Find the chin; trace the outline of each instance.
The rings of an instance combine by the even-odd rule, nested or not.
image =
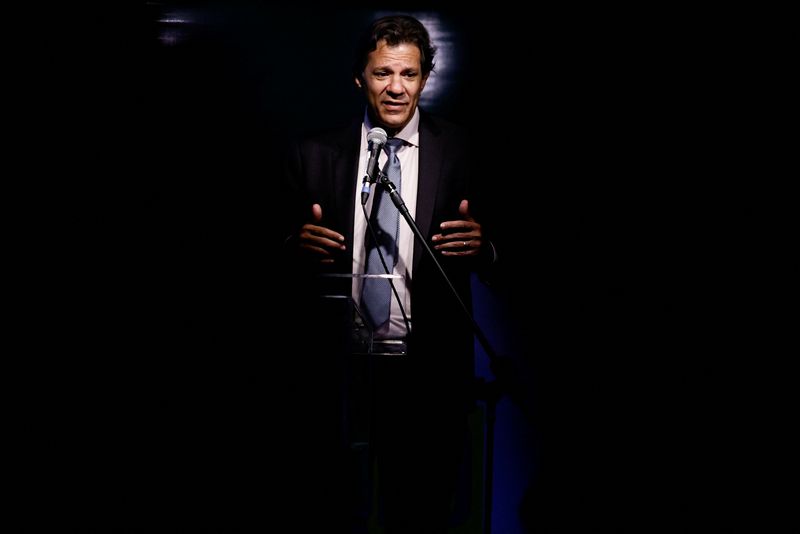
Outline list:
[[[406,123],[409,117],[403,116],[392,115],[387,117],[388,116],[381,117],[381,119],[387,127],[395,129],[401,129]]]

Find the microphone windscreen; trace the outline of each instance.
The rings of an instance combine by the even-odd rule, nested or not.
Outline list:
[[[388,136],[384,129],[378,127],[374,127],[370,129],[367,135],[367,143],[376,143],[382,145],[386,143]]]

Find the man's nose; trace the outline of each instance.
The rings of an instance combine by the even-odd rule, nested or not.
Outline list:
[[[399,94],[403,93],[404,87],[403,89],[402,81],[400,76],[394,76],[390,79],[387,91],[393,94]]]

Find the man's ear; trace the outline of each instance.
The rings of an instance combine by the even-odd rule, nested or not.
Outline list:
[[[357,88],[361,89],[362,87],[362,83],[361,78],[357,76],[358,77],[354,77],[354,81]]]
[[[422,80],[420,88],[420,93],[424,88],[426,83],[429,76],[429,74],[423,77]]]

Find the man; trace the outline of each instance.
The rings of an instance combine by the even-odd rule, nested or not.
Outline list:
[[[423,25],[411,16],[390,16],[375,21],[359,44],[353,79],[366,98],[366,114],[347,128],[318,135],[299,143],[290,159],[288,179],[290,207],[287,247],[291,254],[292,273],[308,276],[318,272],[351,273],[379,273],[369,256],[376,246],[361,205],[362,182],[370,155],[367,133],[379,126],[390,137],[379,157],[379,167],[400,182],[398,189],[412,216],[463,300],[470,305],[470,272],[492,265],[495,253],[475,216],[466,138],[454,125],[419,110],[418,103],[434,64],[435,50]],[[383,240],[387,231],[372,210],[374,202],[387,203],[381,184],[372,187],[365,213],[373,213],[373,229],[393,273],[398,276],[386,316],[370,314],[366,283],[355,277],[350,294],[362,311],[364,327],[373,331],[375,401],[372,428],[385,532],[444,532],[447,528],[449,509],[463,450],[473,373],[473,338],[469,322],[435,264],[403,219],[386,244]]]

